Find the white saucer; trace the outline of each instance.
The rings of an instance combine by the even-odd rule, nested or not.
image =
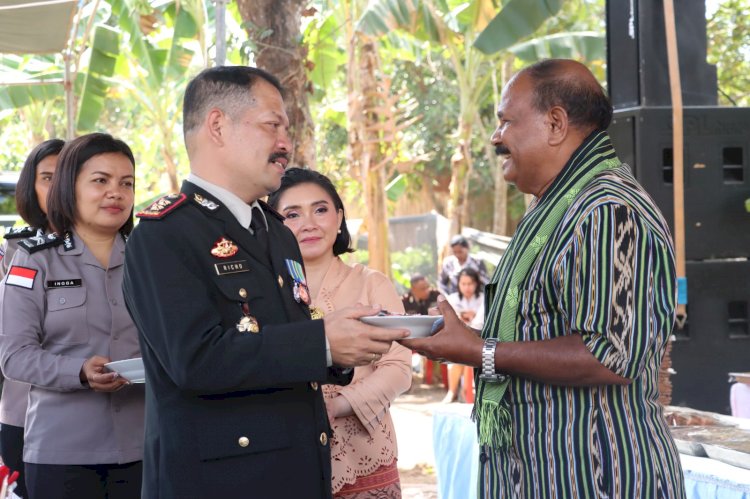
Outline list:
[[[113,361],[104,365],[112,371],[117,372],[118,374],[132,383],[145,383],[145,369],[141,358],[134,358],[117,361]]]
[[[430,336],[432,327],[437,320],[443,317],[440,315],[395,315],[391,316],[368,316],[360,318],[362,322],[379,327],[395,329],[406,329],[410,330],[411,334],[408,338],[420,338]]]

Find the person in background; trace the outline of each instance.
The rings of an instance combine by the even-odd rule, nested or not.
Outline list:
[[[396,435],[388,409],[397,396],[409,389],[411,382],[411,351],[394,342],[389,351],[368,365],[355,368],[353,382],[347,386],[323,385],[323,391],[333,431],[331,443],[332,467],[332,487],[335,498],[352,499],[366,497],[401,498],[400,484],[397,466],[397,448]],[[357,303],[367,305],[378,304],[391,313],[403,314],[402,303],[392,283],[381,273],[359,264],[349,266],[340,259],[339,254],[350,252],[351,239],[347,228],[343,203],[331,181],[322,174],[307,169],[291,168],[282,176],[281,187],[269,197],[269,203],[285,217],[285,225],[291,229],[299,243],[305,266],[312,304],[313,316],[322,316]]]
[[[430,338],[403,340],[403,344],[433,358],[442,358],[479,368],[474,411],[479,438],[479,497],[490,499],[501,497],[546,498],[550,497],[685,498],[685,488],[679,455],[659,402],[658,378],[661,361],[674,324],[677,293],[674,251],[668,225],[648,193],[640,186],[627,165],[620,162],[606,131],[614,114],[609,99],[591,71],[576,60],[549,59],[524,68],[506,83],[497,112],[499,124],[490,141],[505,159],[502,166],[505,179],[535,197],[524,216],[485,291],[488,300],[481,337],[456,316],[446,302],[438,304],[446,325]]]
[[[430,286],[430,284],[426,277],[420,274],[414,274],[410,280],[410,290],[401,297],[406,315],[428,315],[429,309],[435,307],[437,303],[438,296],[440,296],[440,292]]]
[[[460,271],[458,277],[458,291],[448,296],[447,300],[461,320],[472,328],[481,330],[484,320],[484,294],[480,282],[478,271],[467,267]],[[462,380],[466,386],[472,383],[473,369],[467,365],[451,363],[448,367],[449,378],[448,391],[442,402],[447,403],[458,401],[459,387]]]
[[[31,384],[24,442],[25,479],[30,499],[133,498],[140,494],[142,468],[144,415],[144,390],[104,367],[110,361],[140,357],[136,328],[126,311],[121,288],[126,238],[133,226],[134,158],[128,145],[106,134],[94,133],[69,141],[61,150],[47,201],[49,222],[58,232],[22,240],[0,288],[0,363],[7,378]]]
[[[56,166],[57,158],[65,142],[59,139],[51,139],[38,144],[28,156],[21,171],[16,187],[16,205],[18,213],[29,226],[21,228],[11,228],[5,233],[4,240],[0,249],[0,270],[4,276],[7,271],[13,256],[18,247],[18,241],[32,236],[42,236],[50,230],[47,215],[47,195]],[[29,384],[6,380],[3,384],[0,400],[0,455],[4,464],[12,470],[23,472],[24,468],[23,458],[24,424],[28,404]],[[22,497],[27,497],[24,475],[17,482],[16,493]]]
[[[183,109],[183,132],[191,171],[179,194],[164,196],[139,214],[141,219],[128,242],[124,289],[129,311],[138,327],[146,373],[147,404],[143,499],[204,499],[207,495],[225,498],[249,497],[318,499],[331,497],[330,424],[318,382],[349,384],[354,366],[368,364],[391,350],[392,341],[408,335],[407,330],[378,328],[359,321],[359,317],[376,314],[381,310],[373,306],[353,307],[327,315],[321,320],[310,320],[310,294],[299,246],[279,214],[260,199],[278,189],[292,149],[281,84],[273,75],[254,67],[219,66],[202,70],[186,87]]]
[[[458,291],[458,275],[461,270],[465,268],[472,268],[478,272],[482,288],[489,280],[486,267],[483,261],[471,256],[469,252],[470,248],[469,241],[464,237],[460,235],[455,235],[450,242],[450,246],[453,254],[446,257],[443,262],[441,271],[438,282],[439,291],[446,297]]]
[[[440,292],[432,287],[426,277],[420,274],[415,274],[410,281],[410,290],[402,296],[402,301],[406,315],[429,315],[429,309],[436,306]],[[443,380],[443,384],[447,389],[447,367],[439,362],[422,358],[415,353],[412,360],[416,372],[423,372],[423,381],[428,384],[432,384],[433,380],[433,374],[435,370],[441,373]]]

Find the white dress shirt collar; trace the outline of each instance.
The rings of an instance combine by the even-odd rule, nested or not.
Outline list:
[[[249,228],[252,220],[253,213],[252,209],[257,207],[263,218],[264,224],[268,230],[268,224],[263,211],[257,200],[250,204],[246,203],[232,192],[217,185],[203,179],[191,172],[186,180],[205,190],[225,205],[243,227]]]

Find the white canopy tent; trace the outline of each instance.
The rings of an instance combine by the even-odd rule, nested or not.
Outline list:
[[[63,85],[66,98],[66,135],[68,139],[74,137],[74,105],[71,66],[71,42],[80,18],[77,0],[0,0],[0,53],[33,54],[63,53],[65,62],[64,79],[54,79],[34,80],[13,78],[8,80],[0,80],[0,85],[28,85],[57,83]],[[83,5],[85,0],[81,0],[79,5]]]
[[[100,0],[0,0],[0,53],[25,54],[39,54],[62,53],[65,61],[64,79],[29,80],[0,74],[0,86],[7,85],[62,84],[65,92],[66,100],[67,139],[73,138],[75,133],[75,105],[73,95],[73,83],[78,59],[75,36],[79,29],[84,8],[96,10]],[[225,11],[228,0],[212,0],[215,5],[216,18],[215,23],[217,50],[215,63],[219,65],[224,64],[226,49],[225,30]],[[84,39],[77,47],[85,47],[95,16],[90,16],[84,32]]]
[[[21,54],[36,53],[50,53],[61,52],[66,48],[70,36],[76,8],[76,0],[0,0],[0,53],[17,53]]]

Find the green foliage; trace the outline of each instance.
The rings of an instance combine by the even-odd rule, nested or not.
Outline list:
[[[391,252],[391,265],[392,279],[397,290],[400,294],[406,292],[410,287],[410,277],[416,274],[421,274],[427,277],[430,282],[435,283],[437,278],[436,267],[434,260],[433,251],[429,244],[424,246],[406,248],[405,251]],[[366,266],[368,265],[369,255],[367,250],[357,250],[356,252],[348,255],[349,256],[342,255],[342,258],[349,263],[359,263]]]
[[[434,260],[432,248],[428,245],[424,245],[416,248],[408,248],[403,251],[391,253],[391,263],[392,277],[399,293],[405,293],[410,287],[410,281],[412,275],[419,274],[426,276],[433,284],[436,280],[436,268]]]
[[[410,185],[417,191],[422,182],[429,182],[438,188],[442,182],[446,186],[450,176],[450,160],[453,150],[453,145],[450,139],[458,123],[458,92],[455,73],[446,59],[438,56],[432,58],[426,50],[415,61],[401,60],[393,60],[393,87],[401,96],[400,105],[414,104],[413,115],[421,117],[418,121],[403,132],[403,140],[410,145],[409,149],[416,155],[423,156],[429,159],[414,166],[412,172],[406,173]]]
[[[441,25],[442,21],[432,10],[428,2],[421,0],[377,0],[369,3],[358,23],[356,29],[370,36],[377,37],[395,29],[400,29],[412,34],[419,40],[437,42],[443,41]]]
[[[90,55],[88,71],[84,74],[84,82],[78,112],[76,129],[84,131],[93,131],[95,127],[107,96],[109,86],[105,79],[112,77],[120,50],[119,44],[120,40],[119,31],[104,25],[99,25],[94,28],[93,42]]]
[[[340,69],[346,62],[346,52],[337,41],[337,37],[340,26],[335,16],[331,15],[325,18],[311,21],[303,35],[309,50],[307,59],[313,63],[313,67],[309,74],[310,79],[316,87],[323,89],[329,88],[339,76]]]
[[[720,103],[724,105],[741,106],[745,107],[750,106],[750,0],[723,0],[707,21],[708,47],[708,62],[716,65],[717,71]]]
[[[562,6],[564,0],[510,0],[479,36],[474,43],[474,47],[487,54],[493,54],[501,50],[506,49],[535,32],[545,21],[556,14]]]
[[[582,58],[587,61],[602,60],[606,59],[605,35],[594,32],[569,32],[567,33],[558,33],[533,39],[516,45],[508,49],[514,55],[526,62],[533,62],[547,58],[561,58],[572,59]]]
[[[38,56],[4,55],[0,54],[0,78],[4,81],[19,83],[34,81],[41,82],[54,79],[59,80],[64,76],[61,68],[62,58],[50,55]],[[30,85],[9,85],[0,87],[0,111],[17,109],[28,105],[34,102],[62,99],[64,94],[62,85],[54,83],[52,84]]]
[[[500,87],[503,83],[498,58],[487,58],[470,47],[474,37],[497,12],[509,14],[514,9],[555,8],[557,13],[522,38],[508,46],[516,70],[541,56],[564,56],[585,60],[602,82],[605,77],[602,36],[604,32],[604,0],[552,0],[494,0],[379,0],[369,2],[358,27],[381,37],[377,38],[383,71],[392,78],[391,92],[399,96],[397,107],[416,121],[399,136],[403,149],[424,160],[391,178],[391,198],[410,194],[429,184],[438,203],[445,202],[461,107],[470,101],[475,103],[484,127],[476,126],[470,137],[474,169],[470,179],[471,225],[488,230],[492,219],[495,163],[486,157],[485,146],[495,121],[494,99],[487,78],[494,70]],[[99,111],[88,105],[88,89],[83,93],[81,115],[99,119],[83,128],[105,130],[126,140],[135,151],[138,204],[166,190],[164,148],[169,144],[180,176],[186,175],[188,163],[180,135],[181,97],[188,76],[206,65],[203,26],[212,26],[214,3],[197,0],[102,0],[95,12],[95,25],[100,25],[89,40],[93,48],[82,56],[77,91],[94,85],[84,77],[88,68],[100,67],[98,51],[117,60],[110,73],[91,71],[99,80]],[[318,13],[304,20],[304,38],[312,65],[310,75],[314,88],[310,107],[316,129],[318,169],[330,176],[346,196],[345,203],[355,211],[362,204],[361,185],[352,179],[347,152],[346,46],[343,3],[330,0],[310,0]],[[64,134],[64,98],[61,84],[0,87],[0,161],[4,170],[19,169],[35,142]],[[717,65],[721,104],[750,106],[750,0],[721,0],[716,9],[708,13],[709,62]],[[0,74],[3,79],[62,78],[62,56],[22,56],[0,55]],[[252,46],[243,30],[235,1],[228,5],[228,64],[252,63]],[[400,280],[415,265],[408,255],[393,254],[393,276]],[[523,195],[509,187],[509,216],[517,220],[524,211]],[[155,16],[154,32],[144,33],[138,21],[141,15]],[[119,38],[118,49],[98,38],[100,32],[116,32]],[[470,65],[462,64],[469,53],[480,56]],[[368,252],[360,250],[354,255],[366,261]]]

